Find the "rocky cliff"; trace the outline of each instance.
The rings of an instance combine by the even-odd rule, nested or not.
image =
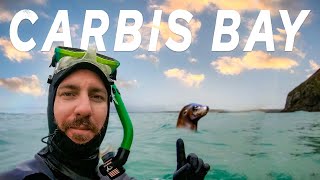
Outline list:
[[[304,111],[314,112],[316,111],[320,111],[320,69],[319,69],[311,76],[305,81],[295,88],[288,94],[285,107],[282,112]]]

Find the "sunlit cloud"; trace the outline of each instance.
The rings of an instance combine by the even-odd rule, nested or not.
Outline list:
[[[18,51],[12,44],[11,41],[4,37],[0,37],[0,48],[1,50],[4,54],[9,60],[14,61],[21,62],[28,59],[32,59],[32,57],[31,53],[27,52]]]
[[[31,0],[33,3],[41,5],[45,5],[47,2],[47,0]]]
[[[0,23],[9,22],[11,21],[14,15],[13,13],[5,9],[1,8],[0,9]]]
[[[284,29],[278,28],[277,29],[277,30],[279,34],[277,34],[273,35],[274,41],[277,42],[281,42],[286,41],[286,31]]]
[[[19,7],[24,7],[30,5],[46,5],[48,0],[30,0],[26,1],[12,0],[1,0],[0,2],[0,6],[8,9],[11,9]]]
[[[298,64],[297,62],[291,59],[283,57],[274,57],[262,51],[254,51],[252,52],[248,52],[242,59],[247,69],[285,69],[283,70],[289,69],[294,66],[297,66]]]
[[[285,29],[277,28],[276,28],[278,32],[278,34],[273,35],[273,38],[275,42],[282,42],[286,43],[286,37],[287,35]],[[294,46],[292,50],[292,53],[302,58],[305,58],[306,54],[307,53],[305,53],[300,49],[295,46]],[[301,33],[299,32],[297,32],[295,36],[295,40],[296,40],[301,37]],[[282,44],[278,46],[280,49],[284,50],[285,48],[286,47]]]
[[[181,42],[183,39],[183,37],[174,33],[171,31],[167,22],[161,22],[160,26],[154,26],[152,21],[142,27],[140,30],[140,32],[142,36],[142,42],[140,47],[143,49],[148,50],[150,41],[151,29],[154,28],[159,29],[159,35],[156,48],[156,51],[159,51],[161,48],[165,46],[166,41],[170,38],[177,42]],[[198,32],[201,27],[201,23],[200,21],[196,19],[192,19],[188,24],[184,21],[178,22],[182,25],[186,27],[190,30],[192,37],[192,41],[195,41],[198,35]],[[128,41],[132,40],[132,36],[128,36],[126,41]]]
[[[37,76],[36,75],[32,75],[28,77],[20,77],[4,78],[0,78],[0,87],[3,87],[11,91],[19,93],[27,94],[35,96],[39,96],[43,95],[44,91],[42,89],[40,85],[40,82]]]
[[[306,76],[309,77],[318,70],[320,69],[320,65],[314,60],[309,60],[309,63],[310,69],[307,69],[306,72],[310,73]]]
[[[227,75],[237,75],[241,73],[246,70],[259,69],[257,70],[264,69],[289,70],[294,67],[299,65],[298,64],[295,60],[289,58],[283,57],[275,57],[262,51],[251,51],[253,52],[248,52],[245,56],[241,58],[233,57],[221,57],[216,60],[212,61],[211,64],[219,73]]]
[[[301,50],[294,46],[293,49],[293,51],[292,52],[298,56],[302,58],[305,58],[306,54],[307,53],[305,53]]]
[[[118,80],[115,82],[118,87],[130,89],[129,88],[137,87],[138,85],[138,84],[137,80],[131,80],[127,81],[123,80]]]
[[[229,75],[237,75],[241,73],[245,68],[243,61],[239,58],[229,57],[221,57],[216,60],[211,62],[211,64],[216,70],[222,74]]]
[[[311,70],[316,71],[316,70],[320,69],[320,65],[315,62],[315,60],[310,60],[309,62],[311,69]]]
[[[285,42],[286,40],[286,33],[285,29],[277,28],[276,28],[278,32],[278,34],[273,35],[274,41],[277,42]],[[297,32],[295,36],[295,38],[299,38],[301,34],[300,32]]]
[[[164,72],[164,73],[167,78],[173,78],[177,79],[187,86],[190,87],[199,87],[201,83],[202,83],[205,78],[205,75],[203,74],[194,74],[190,73],[185,70],[176,68],[172,69],[170,69]]]
[[[157,39],[156,51],[158,51],[163,47],[165,46],[166,41],[170,38],[177,42],[181,42],[184,38],[176,34],[171,31],[167,22],[161,22],[159,27],[154,25],[153,26],[153,22],[150,22],[143,25],[142,26],[139,30],[140,33],[142,38],[140,46],[141,49],[147,50],[149,49],[150,41],[150,39],[152,28],[159,29],[159,35]],[[200,21],[196,19],[192,19],[188,24],[184,21],[179,21],[179,25],[180,23],[183,27],[184,26],[190,30],[192,37],[192,41],[196,41],[197,35],[198,37],[198,32],[201,26],[201,22]],[[125,34],[123,41],[125,43],[129,43],[133,41],[135,37],[129,34]],[[128,22],[127,21],[126,26],[132,26],[133,24],[134,23]]]
[[[149,61],[153,63],[159,63],[159,58],[152,54],[138,54],[140,55],[136,55],[135,58],[143,60]]]
[[[235,0],[231,1],[219,0],[201,0],[197,1],[191,0],[167,0],[161,5],[156,5],[154,1],[150,3],[150,7],[156,9],[156,8],[161,9],[166,13],[168,14],[175,10],[179,9],[183,9],[187,10],[191,12],[199,13],[203,12],[206,8],[213,9],[209,7],[216,7],[219,9],[231,9],[239,11],[245,11],[262,10],[266,9],[271,11],[274,12],[280,8],[276,7],[281,5],[278,1],[258,0]]]
[[[251,31],[252,30],[255,23],[256,19],[252,19],[244,18],[245,27],[249,30]]]

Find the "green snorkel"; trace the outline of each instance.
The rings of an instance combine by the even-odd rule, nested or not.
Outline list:
[[[104,164],[99,167],[100,171],[103,176],[107,175],[110,177],[109,178],[113,179],[119,176],[125,172],[124,168],[122,167],[126,162],[130,152],[130,148],[133,140],[133,128],[129,115],[123,102],[120,93],[115,84],[111,85],[111,90],[113,94],[113,99],[116,109],[124,130],[124,134],[122,142],[120,148],[119,148],[115,157],[113,157],[113,152],[110,152],[106,154],[102,157]]]
[[[123,127],[124,131],[124,136],[121,144],[121,148],[130,151],[130,149],[133,139],[133,128],[130,117],[122,100],[120,93],[115,84],[114,84],[110,87],[113,89],[111,89],[114,96],[114,104],[116,108],[117,112]]]
[[[73,65],[80,62],[87,62],[93,64],[101,70],[109,80],[111,87],[112,95],[114,104],[122,125],[124,133],[121,145],[118,149],[117,153],[115,157],[113,157],[113,153],[108,153],[102,157],[104,164],[99,167],[100,171],[102,175],[108,175],[112,180],[120,175],[126,170],[122,167],[126,162],[128,158],[133,139],[133,128],[130,117],[122,100],[121,95],[113,80],[117,79],[116,78],[116,69],[120,66],[120,62],[114,59],[104,55],[94,52],[90,53],[88,48],[88,55],[86,51],[80,49],[64,47],[58,46],[55,50],[55,54],[52,60],[51,66],[56,67],[55,72],[56,73]]]

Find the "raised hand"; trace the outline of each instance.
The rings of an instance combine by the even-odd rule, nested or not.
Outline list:
[[[184,144],[183,140],[179,138],[176,143],[177,159],[177,169],[174,173],[173,178],[173,180],[203,180],[210,168],[209,164],[203,162],[203,160],[193,153],[190,153],[186,159]]]

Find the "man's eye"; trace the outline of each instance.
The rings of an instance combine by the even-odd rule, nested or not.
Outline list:
[[[99,95],[93,95],[92,98],[98,101],[104,101],[105,99],[103,96]]]
[[[69,96],[67,97],[71,96],[74,96],[74,94],[70,92],[64,92],[60,94],[63,96]]]

